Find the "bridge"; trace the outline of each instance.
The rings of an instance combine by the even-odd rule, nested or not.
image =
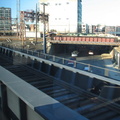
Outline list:
[[[9,113],[8,117],[12,119],[15,118],[25,120],[31,120],[35,119],[37,120],[41,119],[43,120],[47,119],[52,120],[63,120],[61,119],[70,120],[78,120],[83,119],[81,120],[96,119],[105,120],[109,118],[111,120],[115,119],[115,120],[120,118],[120,112],[119,114],[120,109],[118,101],[119,101],[120,81],[119,79],[115,79],[108,75],[114,72],[107,69],[102,69],[103,71],[97,74],[93,72],[89,71],[84,71],[83,67],[90,67],[94,68],[96,66],[91,66],[87,64],[77,63],[77,61],[70,61],[74,64],[72,67],[67,64],[70,60],[37,52],[20,49],[13,49],[0,46],[0,64],[1,65],[0,70],[1,75],[0,75],[1,93],[2,93],[0,97],[2,102],[2,108],[5,113]],[[103,115],[103,110],[105,114]],[[100,69],[100,67],[98,68],[95,69]],[[81,101],[81,103],[78,102]]]
[[[51,40],[48,41],[55,44],[76,44],[80,45],[78,44],[83,45],[95,45],[110,46],[119,46],[120,44],[120,40],[119,42],[118,38],[114,37],[107,37],[93,36],[56,36]]]
[[[84,45],[96,45],[109,46],[120,46],[120,42],[115,43],[105,42],[97,42],[83,41],[67,41],[53,40],[49,40],[50,43],[55,44],[71,44]]]

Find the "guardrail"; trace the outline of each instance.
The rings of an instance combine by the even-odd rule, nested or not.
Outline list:
[[[21,52],[26,53],[30,55],[38,57],[44,59],[54,62],[64,65],[71,67],[75,67],[74,68],[89,72],[94,73],[94,74],[106,77],[111,78],[115,80],[120,80],[120,71],[116,69],[117,70],[112,70],[108,68],[99,67],[94,65],[88,64],[74,60],[72,60],[56,56],[47,54],[43,54],[42,51],[37,52],[39,51],[28,50],[9,46],[9,47],[10,48]],[[8,47],[8,46],[4,46],[4,47]]]

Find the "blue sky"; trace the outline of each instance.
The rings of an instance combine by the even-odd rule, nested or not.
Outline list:
[[[16,18],[16,14],[17,8],[16,9],[17,1],[18,0],[0,0],[0,7],[7,7],[12,8],[12,18]],[[21,2],[20,7],[21,11],[24,10],[22,11],[28,10],[32,10],[30,9],[35,10],[36,8],[36,3],[38,3],[38,0],[20,0],[20,4]]]
[[[120,9],[120,0],[82,0],[82,16],[83,14],[82,18],[84,23],[93,24],[97,24],[114,25],[120,25],[120,19],[119,15]],[[12,17],[15,18],[16,16],[16,1],[18,0],[0,0],[0,7],[8,7],[12,8]],[[38,0],[21,0],[21,10],[26,10],[35,9],[36,5],[36,2],[37,4]]]

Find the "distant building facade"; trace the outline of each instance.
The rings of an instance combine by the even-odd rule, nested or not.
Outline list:
[[[49,31],[54,30],[58,31],[56,32],[67,33],[72,33],[81,32],[82,15],[82,1],[80,0],[41,0],[39,1],[40,3],[40,11],[42,14],[43,10],[43,5],[41,5],[41,3],[45,3],[48,4],[45,8],[45,13],[49,14],[49,20],[48,25]],[[40,21],[40,31],[44,30],[42,28],[42,26],[43,25]]]
[[[95,25],[89,25],[89,33],[92,34],[96,32],[97,26]]]
[[[81,26],[81,33],[85,33],[88,34],[89,32],[89,25],[87,24],[82,23]]]
[[[35,26],[36,28],[35,24],[30,24],[29,28],[30,26],[30,31],[33,31],[31,32],[35,31]]]
[[[3,31],[7,30],[11,30],[11,8],[8,8],[0,7],[0,30],[5,30]]]
[[[105,33],[107,34],[111,34],[120,36],[120,26],[106,26],[105,29]]]
[[[115,26],[106,26],[105,29],[105,33],[108,34],[114,34],[115,32]]]

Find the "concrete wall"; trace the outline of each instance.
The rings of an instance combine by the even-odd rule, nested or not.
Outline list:
[[[30,120],[46,120],[42,118],[39,114],[34,111],[28,106],[27,107],[27,119]]]
[[[9,109],[13,112],[18,119],[20,119],[20,110],[19,99],[8,87],[7,90],[7,100]]]
[[[5,68],[0,67],[0,73],[2,74],[0,77],[0,79],[2,83],[2,90],[1,88],[2,94],[1,98],[2,100],[2,110],[4,109],[5,114],[7,115],[10,120],[42,120],[46,119],[55,120],[76,120],[76,117],[78,120],[82,119],[83,120],[88,120],[88,119],[72,110],[60,103],[56,100],[50,97],[41,91],[32,86],[28,83],[18,77],[5,69]],[[61,114],[64,114],[64,116],[61,116]],[[7,75],[3,75],[3,73],[5,74]],[[9,76],[9,80],[8,78],[7,76]]]
[[[119,92],[120,94],[120,87],[118,86],[107,86],[107,85],[103,87],[101,92],[100,96],[110,100],[117,98],[119,98],[120,96]],[[119,101],[119,100],[118,99],[118,101]]]
[[[0,81],[0,109],[1,107],[1,97],[2,99],[1,90],[1,85],[2,83]]]
[[[7,101],[6,99],[7,103],[8,104],[6,104],[8,108],[7,109],[7,113],[6,113],[9,119],[14,120],[44,120],[44,118],[43,118],[37,113],[32,109],[31,110],[30,106],[24,103],[24,106],[27,106],[25,107],[24,108],[22,104],[21,106],[21,101],[19,97],[18,98],[17,94],[13,93],[13,91],[11,91],[6,85]],[[3,99],[2,97],[4,96],[0,96],[1,99]],[[1,87],[0,91],[0,93],[2,89]],[[1,102],[0,104],[1,105]],[[1,106],[0,107],[1,109]]]

